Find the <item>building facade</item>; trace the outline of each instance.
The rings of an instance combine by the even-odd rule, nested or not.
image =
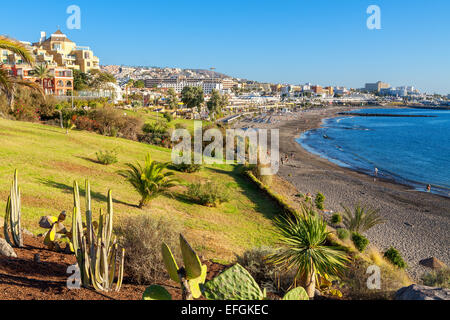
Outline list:
[[[79,47],[64,34],[59,29],[48,37],[45,32],[41,32],[40,39],[37,43],[21,42],[34,56],[36,65],[41,65],[46,67],[48,71],[48,77],[44,79],[38,78],[34,73],[33,68],[22,61],[21,57],[8,50],[0,50],[0,65],[9,71],[11,75],[16,76],[29,81],[35,82],[40,84],[45,94],[51,95],[62,96],[71,95],[74,89],[73,84],[73,73],[75,69],[85,73],[95,70],[100,70],[99,60],[89,47]]]

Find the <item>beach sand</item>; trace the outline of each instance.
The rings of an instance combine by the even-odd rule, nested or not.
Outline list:
[[[300,144],[295,141],[303,132],[320,127],[322,119],[336,116],[340,112],[356,108],[332,107],[325,110],[313,110],[303,113],[272,117],[272,123],[249,123],[244,121],[234,125],[238,127],[275,128],[280,129],[280,155],[295,153],[295,160],[291,160],[280,168],[278,175],[291,183],[303,194],[321,192],[326,196],[325,207],[335,212],[342,211],[341,203],[349,207],[358,203],[379,210],[386,223],[376,226],[365,234],[376,247],[383,252],[391,246],[398,249],[409,266],[407,270],[413,280],[419,281],[422,274],[431,270],[420,265],[418,261],[431,257],[435,257],[450,266],[449,234],[450,230],[450,199],[433,194],[415,191],[410,187],[387,181],[374,181],[373,177],[345,168],[340,167],[303,149]]]

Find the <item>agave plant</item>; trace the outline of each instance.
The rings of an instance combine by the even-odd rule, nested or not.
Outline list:
[[[278,265],[288,270],[297,269],[296,279],[300,279],[301,286],[305,288],[307,293],[310,298],[314,297],[317,279],[320,277],[326,277],[338,275],[344,269],[348,259],[345,253],[337,248],[325,245],[328,233],[326,224],[322,218],[317,215],[309,215],[303,216],[297,215],[293,216],[275,219],[275,223],[278,230],[279,240],[281,247],[278,252],[268,257],[268,262]]]
[[[160,163],[152,160],[150,153],[146,157],[143,167],[139,162],[135,165],[130,163],[126,164],[129,169],[119,171],[119,174],[127,179],[130,183],[141,196],[141,200],[139,204],[139,208],[142,208],[146,205],[153,199],[165,192],[170,188],[176,186],[178,180],[174,178],[173,179],[174,173],[165,171],[169,165],[166,163]]]
[[[343,218],[343,222],[346,228],[350,231],[358,233],[362,233],[369,230],[376,225],[381,224],[385,222],[385,220],[379,216],[378,212],[380,211],[368,208],[365,208],[358,204],[353,210],[353,211],[346,207],[342,205],[344,211]]]

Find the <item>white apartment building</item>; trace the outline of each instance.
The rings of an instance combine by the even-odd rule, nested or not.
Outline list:
[[[169,78],[164,79],[162,78],[158,79],[152,78],[154,79],[146,79],[145,84],[147,88],[153,88],[153,87],[169,89],[170,88],[174,89],[177,93],[181,93],[185,87],[202,87],[204,94],[209,95],[214,90],[221,92],[223,91],[224,87],[223,83],[221,79],[191,79]]]

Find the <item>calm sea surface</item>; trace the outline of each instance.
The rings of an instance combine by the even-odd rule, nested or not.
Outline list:
[[[430,115],[434,118],[383,117],[371,117],[345,116],[324,120],[322,128],[306,132],[297,141],[307,150],[342,166],[373,174],[374,168],[378,168],[380,177],[389,178],[402,183],[410,185],[415,190],[426,191],[426,184],[432,184],[432,192],[450,197],[450,110],[398,109],[365,109],[352,112],[411,115]]]

